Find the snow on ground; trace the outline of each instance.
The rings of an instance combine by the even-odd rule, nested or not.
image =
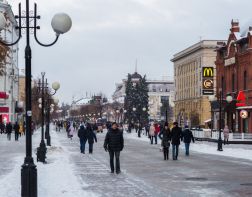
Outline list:
[[[55,132],[51,132],[51,136],[53,140],[53,146],[48,149],[47,160],[48,164],[38,163],[38,176],[41,179],[38,179],[39,191],[39,196],[44,197],[60,196],[63,197],[86,197],[84,196],[93,197],[97,196],[93,193],[84,191],[82,187],[86,186],[86,184],[74,175],[74,167],[69,158],[69,152],[63,147],[62,147],[57,139]]]
[[[97,195],[93,193],[84,191],[83,187],[87,185],[84,182],[76,177],[74,173],[74,168],[69,158],[69,153],[60,144],[54,131],[50,133],[53,140],[53,146],[48,148],[47,158],[48,164],[36,163],[38,172],[38,196],[43,197],[50,197],[54,196],[67,197],[96,197]],[[21,166],[23,163],[24,156],[19,156],[14,158],[13,158],[12,162],[16,164],[13,170],[5,176],[1,177],[0,182],[0,186],[1,196],[7,197],[11,197],[20,196],[21,192],[20,182],[21,178]],[[33,137],[35,146],[34,149],[39,145],[40,139],[40,131],[36,131]],[[34,152],[33,157],[36,161],[36,156]]]
[[[223,151],[217,151],[217,143],[207,142],[203,142],[195,141],[195,143],[191,143],[190,148],[191,151],[194,151],[199,153],[215,155],[231,157],[242,159],[252,160],[252,146],[250,145],[234,145],[236,144],[224,145],[223,143]],[[150,143],[150,141],[148,137],[144,135],[141,136],[141,138],[138,138],[137,133],[134,132],[130,133],[126,133],[125,131],[125,137],[129,139],[133,139],[142,141]],[[182,142],[180,147],[183,149],[184,149],[183,142]],[[160,146],[161,141],[158,137],[158,143]]]
[[[223,151],[217,151],[217,143],[214,143],[215,146],[210,145],[209,142],[197,142],[196,140],[196,143],[191,143],[191,145],[190,150],[201,153],[215,155],[231,157],[242,159],[252,160],[252,150],[244,148],[236,148],[234,145],[232,148],[227,146],[232,146],[230,145],[223,145]],[[248,145],[246,146],[250,146],[252,145]]]

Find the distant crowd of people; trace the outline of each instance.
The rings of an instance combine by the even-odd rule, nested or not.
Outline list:
[[[72,139],[74,135],[77,135],[80,141],[80,153],[85,154],[85,148],[87,143],[89,147],[88,150],[89,154],[93,154],[93,144],[98,141],[96,136],[98,132],[102,132],[104,127],[108,129],[106,135],[104,142],[104,149],[109,152],[110,160],[111,173],[117,172],[115,173],[120,174],[120,152],[124,149],[124,144],[123,131],[125,130],[130,134],[134,128],[139,138],[141,135],[145,135],[149,137],[150,143],[151,145],[158,144],[158,139],[162,140],[161,141],[161,148],[163,155],[164,160],[169,160],[170,145],[172,148],[172,160],[178,160],[179,152],[179,147],[182,141],[185,147],[185,155],[188,156],[190,155],[190,144],[195,142],[195,140],[192,132],[187,125],[184,129],[178,126],[178,122],[174,122],[169,126],[168,122],[163,123],[163,124],[156,122],[151,123],[144,126],[137,124],[135,125],[131,123],[126,127],[122,124],[108,122],[100,128],[99,127],[101,126],[96,123],[85,122],[71,121],[55,121],[56,131],[60,131],[65,129],[68,138]],[[224,135],[224,143],[228,143],[228,135],[229,131],[226,126],[223,131]],[[116,164],[114,167],[114,159]]]
[[[13,123],[11,122],[3,123],[5,122],[0,122],[0,134],[6,134],[7,136],[7,138],[10,142],[11,138],[11,135],[14,131],[15,137],[15,141],[18,141],[19,137],[22,137],[20,136],[25,135],[25,122],[17,122]],[[35,126],[33,122],[32,123],[32,134],[35,129]]]

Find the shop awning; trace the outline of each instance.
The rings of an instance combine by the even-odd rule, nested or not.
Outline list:
[[[5,92],[0,92],[0,99],[8,99],[9,95]]]
[[[0,107],[0,113],[9,113],[9,107]]]

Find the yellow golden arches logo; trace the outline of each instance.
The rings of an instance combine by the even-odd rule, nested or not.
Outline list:
[[[214,75],[214,68],[212,67],[203,67],[203,77],[213,77]]]

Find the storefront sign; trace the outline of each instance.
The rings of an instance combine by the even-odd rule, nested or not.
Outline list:
[[[214,87],[213,88],[214,84],[214,83],[212,79],[204,79],[203,82],[203,89],[213,89]]]
[[[235,64],[235,57],[231,57],[233,58],[226,59],[225,62],[225,66],[229,66],[230,65]]]
[[[248,111],[244,110],[241,110],[240,112],[240,116],[243,120],[244,119],[248,118]]]
[[[236,106],[239,107],[246,106],[246,99],[245,95],[243,91],[239,91],[238,95],[236,100],[237,100]]]
[[[214,77],[214,68],[212,67],[203,67],[203,77],[211,77],[209,78]]]
[[[202,94],[205,95],[213,95],[214,93],[214,68],[212,67],[203,67],[202,70]]]
[[[202,91],[203,95],[214,95],[214,90],[204,90]]]
[[[9,122],[9,115],[7,114],[1,114],[0,117],[0,122],[6,123],[5,124]]]
[[[9,97],[9,95],[5,92],[0,92],[0,99],[8,99]]]
[[[9,113],[9,107],[0,107],[0,113]]]

